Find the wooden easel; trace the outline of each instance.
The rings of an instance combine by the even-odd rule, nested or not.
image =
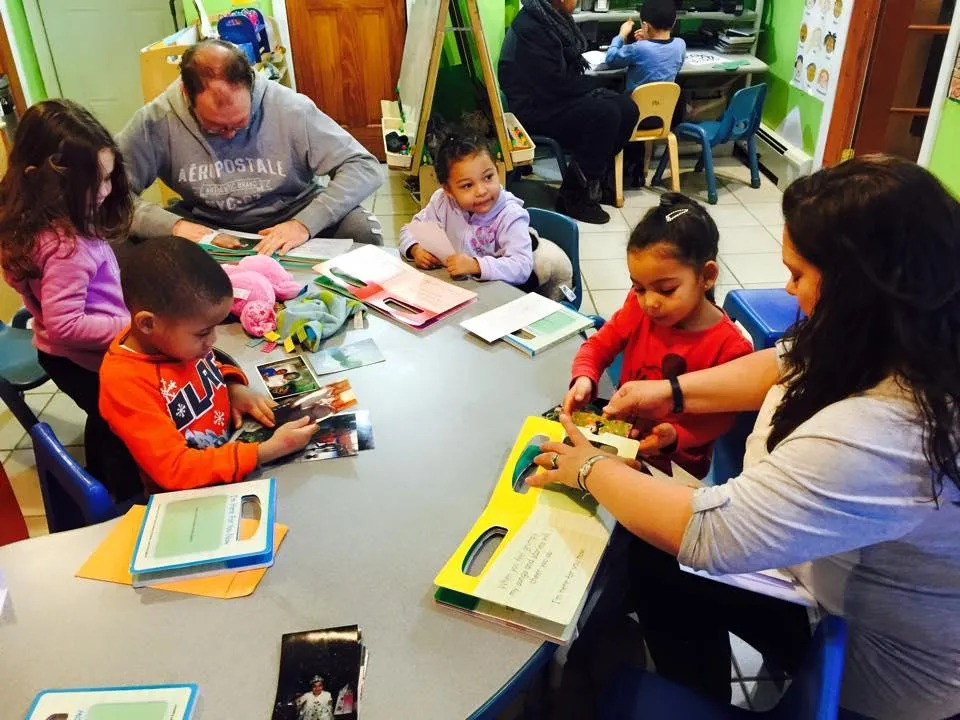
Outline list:
[[[518,164],[529,164],[532,160],[515,161],[505,122],[504,113],[487,43],[482,29],[477,0],[419,0],[414,5],[409,21],[398,89],[399,101],[381,101],[383,136],[392,130],[404,129],[411,141],[408,156],[387,152],[387,163],[391,168],[404,170],[420,179],[420,202],[424,205],[437,185],[434,168],[422,163],[428,123],[432,110],[444,40],[448,32],[455,33],[462,61],[472,76],[482,80],[490,109],[491,118],[502,153],[502,162],[497,163],[502,180]],[[468,40],[469,35],[473,37],[479,59],[479,68],[475,67]],[[417,41],[425,36],[433,37],[430,45]],[[466,8],[466,18],[462,15],[461,2]],[[452,27],[446,26],[448,17]],[[420,75],[425,70],[425,77]]]

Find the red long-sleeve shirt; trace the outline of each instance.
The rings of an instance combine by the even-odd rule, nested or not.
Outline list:
[[[726,316],[707,330],[691,331],[658,325],[650,320],[640,305],[635,292],[630,290],[624,304],[601,329],[582,345],[574,360],[572,374],[573,379],[583,376],[590,378],[596,389],[602,374],[619,353],[623,353],[620,385],[632,380],[658,380],[719,365],[752,352],[752,347],[730,319]],[[664,419],[675,426],[678,437],[676,449],[667,457],[697,477],[703,477],[709,468],[712,442],[732,426],[735,414],[731,413],[713,414],[683,414],[670,416]]]
[[[246,377],[239,368],[218,363],[212,353],[201,359],[182,362],[155,355],[145,355],[131,350],[122,345],[130,330],[125,330],[111,344],[102,363],[99,405],[102,416],[116,435],[124,442],[140,467],[147,492],[189,489],[223,483],[237,482],[256,469],[259,443],[229,442],[231,410],[227,387],[227,381],[246,383]]]

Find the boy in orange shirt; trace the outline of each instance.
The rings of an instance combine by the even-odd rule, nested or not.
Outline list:
[[[216,362],[213,352],[217,325],[227,317],[234,296],[230,280],[221,267],[199,246],[183,238],[167,237],[149,240],[132,248],[123,262],[121,282],[125,304],[130,309],[131,323],[110,345],[101,367],[100,412],[115,434],[126,444],[140,468],[147,493],[185,489],[239,481],[260,465],[305,447],[317,429],[308,417],[282,425],[267,442],[259,443],[228,442],[232,424],[237,427],[245,414],[272,428],[274,401],[247,388],[247,380],[240,368]]]

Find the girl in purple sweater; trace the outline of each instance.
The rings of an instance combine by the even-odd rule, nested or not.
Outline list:
[[[34,340],[41,365],[57,385],[87,413],[85,441],[88,470],[105,484],[117,500],[126,498],[140,491],[139,473],[124,446],[115,437],[101,418],[98,407],[100,362],[110,342],[130,321],[122,295],[117,260],[108,241],[124,239],[132,218],[132,202],[121,157],[110,134],[87,110],[72,101],[59,99],[37,103],[26,112],[18,128],[7,173],[0,182],[0,262],[6,282],[18,291],[33,317]]]

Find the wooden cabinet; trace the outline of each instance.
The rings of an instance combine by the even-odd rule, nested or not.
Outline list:
[[[384,160],[380,123],[380,100],[395,98],[406,31],[405,0],[297,0],[286,4],[292,53],[298,91],[311,97],[320,109],[344,127],[378,158]]]

